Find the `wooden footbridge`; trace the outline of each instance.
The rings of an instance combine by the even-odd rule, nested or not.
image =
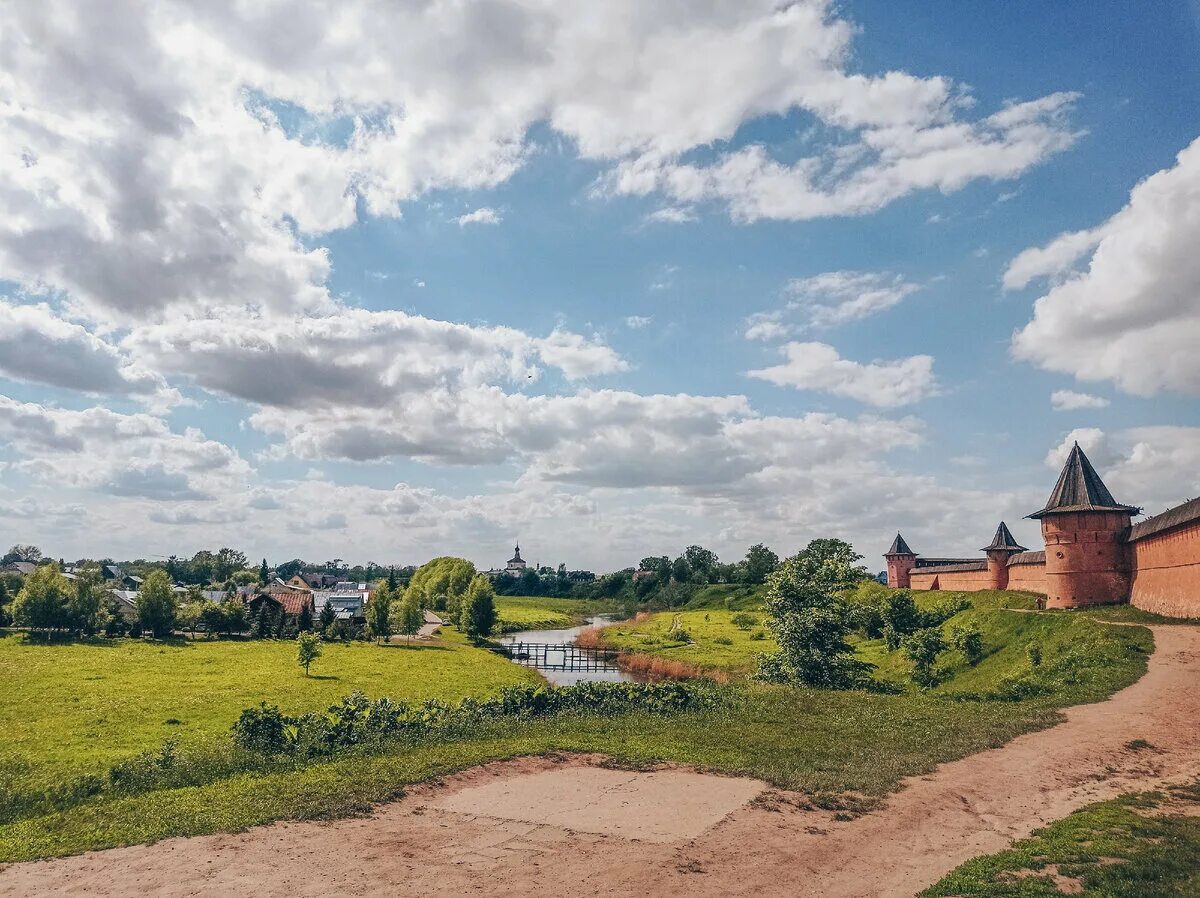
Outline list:
[[[620,649],[582,647],[574,644],[560,644],[528,642],[502,643],[498,649],[511,660],[522,665],[543,670],[564,671],[607,671],[616,669]]]

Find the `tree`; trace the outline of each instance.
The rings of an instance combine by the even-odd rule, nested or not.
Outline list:
[[[40,566],[27,577],[13,605],[13,616],[17,625],[27,627],[34,631],[43,630],[47,639],[53,631],[64,628],[68,622],[67,604],[73,591],[71,583],[60,572],[55,563]]]
[[[322,633],[327,633],[329,629],[333,624],[335,620],[335,612],[331,603],[326,601],[321,610],[319,617],[319,627]]]
[[[393,594],[391,587],[384,580],[371,597],[366,610],[366,622],[369,635],[376,640],[385,640],[392,634],[390,617]]]
[[[179,629],[190,633],[194,639],[197,629],[201,623],[204,606],[211,603],[202,600],[200,601],[189,601],[179,604],[175,621]]]
[[[485,575],[477,575],[471,582],[462,601],[461,628],[472,639],[481,640],[492,632],[496,622],[495,593],[491,580]]]
[[[0,563],[7,564],[13,562],[26,562],[37,564],[41,562],[43,558],[43,554],[37,546],[24,544],[17,544],[12,546],[4,556]]]
[[[810,686],[829,688],[850,688],[862,682],[870,666],[853,658],[853,649],[846,640],[851,628],[852,614],[840,595],[866,576],[866,570],[853,564],[861,558],[848,543],[834,539],[813,540],[804,550],[786,561],[767,579],[766,602],[771,628],[780,647],[778,654],[763,658],[760,673],[764,678],[775,680],[795,680]]]
[[[10,602],[10,596],[7,577],[0,576],[0,627],[4,627],[8,625],[9,615],[6,609]]]
[[[946,647],[941,630],[935,626],[916,631],[905,638],[902,645],[904,654],[914,665],[911,675],[914,682],[923,687],[935,686],[938,678],[934,668],[937,657]]]
[[[307,564],[302,560],[297,558],[279,565],[276,568],[276,575],[285,581],[290,579],[303,571]]]
[[[297,638],[297,662],[304,668],[305,676],[309,676],[309,670],[311,663],[321,655],[320,637],[311,632],[301,632]]]
[[[424,624],[424,616],[419,604],[412,598],[406,595],[399,605],[396,626],[397,631],[401,634],[406,636],[411,644],[411,637],[417,633]]]
[[[266,559],[263,557],[258,574],[258,580],[261,585],[267,585],[269,578],[269,571]]]
[[[719,562],[718,556],[714,552],[697,545],[692,545],[685,550],[684,557],[691,572],[692,579],[698,582],[705,583],[715,582],[716,569]]]
[[[248,628],[249,623],[247,610],[244,601],[236,592],[230,592],[227,596],[223,608],[225,632],[240,634]]]
[[[691,581],[692,573],[685,556],[680,556],[674,560],[671,566],[671,578],[677,582],[683,583]]]
[[[148,630],[156,638],[163,638],[171,634],[175,625],[178,608],[177,600],[169,578],[164,571],[156,570],[148,574],[142,584],[137,603],[138,620],[143,630]]]
[[[118,598],[108,591],[105,606],[104,632],[107,637],[123,637],[128,631],[128,625],[124,613],[123,606]]]
[[[433,559],[420,567],[413,575],[406,590],[405,597],[411,593],[417,600],[422,608],[430,608],[449,611],[454,618],[459,607],[460,599],[476,574],[475,565],[468,560],[451,556],[444,556]]]
[[[394,566],[390,566],[389,569],[387,581],[387,585],[392,594],[395,595],[397,587],[397,581]]]
[[[228,632],[228,619],[224,609],[215,602],[208,601],[203,603],[199,611],[199,622],[208,633],[210,637],[221,632]]]
[[[313,615],[311,601],[305,600],[297,617],[297,628],[299,632],[310,632],[313,628]]]
[[[777,554],[763,544],[755,544],[748,549],[743,568],[743,577],[746,583],[760,584],[765,582],[767,577],[779,567],[779,558]]]
[[[101,585],[100,571],[95,565],[89,565],[82,570],[75,580],[67,602],[67,614],[70,627],[78,633],[92,636],[97,630],[101,614],[104,591]]]

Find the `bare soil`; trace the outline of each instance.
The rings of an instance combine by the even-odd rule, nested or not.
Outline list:
[[[1153,627],[1157,647],[1144,678],[1105,702],[1068,709],[1063,723],[911,779],[878,810],[847,820],[839,813],[811,809],[804,796],[776,792],[755,781],[709,776],[667,765],[649,772],[602,769],[603,759],[592,756],[536,758],[486,765],[410,791],[402,800],[380,807],[371,816],[326,823],[282,823],[236,834],[183,839],[8,867],[0,873],[0,895],[356,895],[601,895],[912,896],[966,859],[995,851],[1089,802],[1200,776],[1200,627]]]

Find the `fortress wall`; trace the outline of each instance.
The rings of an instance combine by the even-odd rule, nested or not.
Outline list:
[[[1134,573],[1131,598],[1132,605],[1144,610],[1172,617],[1200,617],[1200,518],[1137,539],[1137,530],[1133,533],[1132,548]]]
[[[1039,563],[1013,564],[1008,567],[1008,589],[1012,590],[1032,592],[1044,594],[1047,592],[1046,570],[1045,561]]]
[[[970,571],[937,569],[939,568],[914,568],[911,573],[911,588],[915,590],[926,590],[937,589],[945,591],[976,591],[992,589],[992,578],[986,567]]]

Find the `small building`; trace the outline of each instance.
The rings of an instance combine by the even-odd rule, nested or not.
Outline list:
[[[508,562],[504,571],[510,576],[519,577],[527,570],[528,564],[521,558],[519,544],[514,547],[514,555]]]
[[[22,577],[26,577],[33,573],[37,567],[36,563],[25,561],[15,561],[5,564],[1,570],[6,573],[13,573]]]

